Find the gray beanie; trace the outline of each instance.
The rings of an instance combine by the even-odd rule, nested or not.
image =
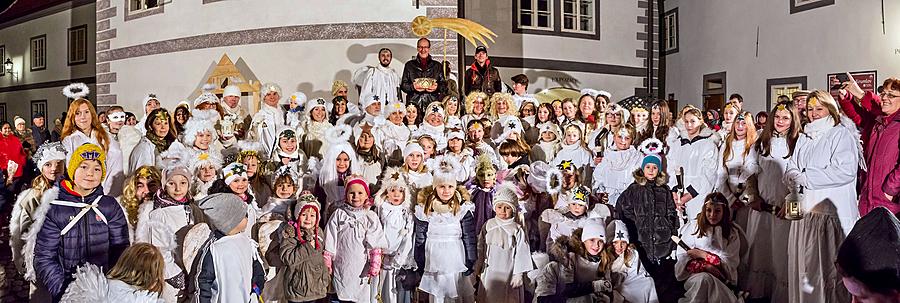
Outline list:
[[[235,228],[247,215],[247,204],[242,201],[238,196],[228,193],[218,193],[207,196],[198,203],[198,207],[202,210],[207,220],[213,229],[226,233]]]

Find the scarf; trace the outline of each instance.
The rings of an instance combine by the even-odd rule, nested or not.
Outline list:
[[[172,143],[165,137],[161,138],[156,135],[151,131],[146,134],[147,139],[155,146],[156,153],[159,154],[167,150],[168,146]]]
[[[804,133],[814,139],[819,137],[826,131],[834,127],[835,123],[834,119],[830,116],[829,116],[807,123],[804,127]]]
[[[513,218],[505,219],[494,218],[486,223],[484,227],[485,233],[485,243],[489,245],[495,245],[505,250],[513,247],[518,225]]]

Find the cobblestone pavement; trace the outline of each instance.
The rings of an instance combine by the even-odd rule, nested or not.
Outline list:
[[[9,302],[14,302],[19,303],[24,302],[28,302],[29,285],[17,271],[11,259],[11,253],[9,245],[9,226],[12,203],[5,203],[0,210],[0,302],[4,303]]]

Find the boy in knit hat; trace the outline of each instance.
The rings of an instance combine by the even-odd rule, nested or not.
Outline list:
[[[206,234],[207,236],[193,262],[192,282],[196,288],[193,294],[194,300],[201,303],[212,302],[248,302],[258,300],[264,286],[265,274],[257,249],[257,244],[242,232],[247,228],[246,204],[234,194],[219,193],[208,196],[197,204],[204,214],[207,224],[199,224],[192,229],[185,241],[193,239],[192,235],[203,234],[201,226],[208,226]],[[193,246],[186,243],[185,247]]]
[[[523,274],[533,269],[530,249],[526,241],[526,234],[516,217],[519,210],[519,198],[516,193],[515,185],[508,182],[498,186],[493,202],[495,217],[487,221],[480,233],[478,245],[478,263],[475,269],[481,282],[478,293],[480,302],[520,302],[524,301]]]
[[[102,268],[108,268],[115,264],[129,242],[128,224],[124,212],[114,198],[103,194],[102,182],[106,173],[106,154],[99,146],[92,144],[83,144],[72,152],[66,167],[66,177],[53,188],[44,193],[42,203],[35,215],[35,222],[27,238],[27,247],[33,247],[34,255],[34,266],[38,279],[48,290],[56,302],[60,299],[78,265],[90,263]]]

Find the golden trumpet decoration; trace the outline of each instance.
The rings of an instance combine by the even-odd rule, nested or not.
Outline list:
[[[418,16],[413,20],[411,25],[413,33],[420,37],[428,36],[434,28],[442,28],[451,30],[461,35],[467,40],[474,45],[479,45],[476,40],[483,45],[487,45],[487,40],[494,44],[494,39],[497,35],[489,29],[475,22],[466,19],[458,18],[430,18],[423,16]]]

